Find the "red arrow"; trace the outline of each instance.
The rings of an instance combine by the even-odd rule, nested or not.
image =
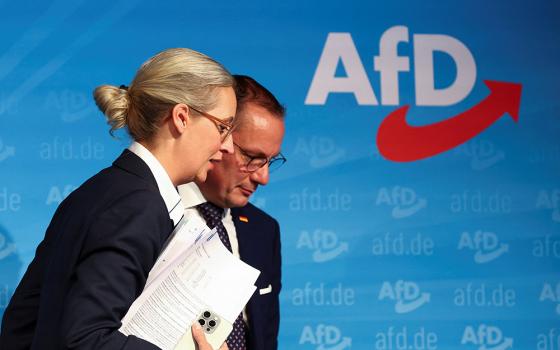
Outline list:
[[[420,126],[411,126],[406,121],[406,116],[409,106],[403,106],[389,114],[382,122],[377,135],[377,145],[380,152],[386,159],[398,162],[406,162],[419,160],[439,154],[455,147],[473,138],[491,125],[507,112],[517,123],[522,89],[522,84],[492,81],[483,81],[490,90],[490,94],[478,104],[468,110],[448,119],[428,125]]]

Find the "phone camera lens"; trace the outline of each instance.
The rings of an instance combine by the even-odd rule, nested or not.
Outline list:
[[[198,321],[201,326],[204,326],[205,324],[205,320],[203,319],[199,319]]]
[[[215,327],[216,325],[216,321],[212,320],[210,321],[209,322],[209,326],[211,327]]]
[[[203,315],[205,318],[209,318],[211,314],[210,313],[209,311],[205,311],[203,314]]]

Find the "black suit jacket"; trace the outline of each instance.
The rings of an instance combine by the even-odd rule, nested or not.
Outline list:
[[[48,228],[44,239],[37,248],[36,255],[15,292],[4,314],[0,338],[0,350],[25,349],[49,350],[68,349],[132,349],[153,350],[159,348],[148,342],[133,336],[127,337],[119,332],[120,321],[132,303],[143,289],[149,272],[156,260],[165,241],[174,228],[152,173],[146,164],[132,152],[126,150],[111,166],[92,177],[64,200],[58,208]]]
[[[238,240],[240,257],[245,262],[261,271],[256,283],[257,289],[247,305],[249,325],[248,345],[250,350],[277,350],[277,341],[279,326],[279,295],[281,288],[281,255],[280,232],[278,222],[263,211],[249,203],[243,208],[232,208],[231,212],[235,227]],[[260,295],[260,290],[265,290],[269,285],[272,289],[270,293]]]

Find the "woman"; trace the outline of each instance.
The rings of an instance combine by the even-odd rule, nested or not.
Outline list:
[[[133,336],[127,337],[118,332],[120,321],[143,288],[147,277],[165,242],[184,212],[176,186],[195,180],[204,181],[207,172],[224,152],[233,153],[231,134],[236,105],[232,76],[221,65],[203,54],[187,49],[170,49],[156,55],[143,64],[129,87],[99,86],[94,93],[95,102],[106,116],[112,132],[124,126],[134,141],[113,164],[88,180],[61,203],[52,220],[33,260],[5,311],[0,338],[0,349],[158,349],[154,345]]]

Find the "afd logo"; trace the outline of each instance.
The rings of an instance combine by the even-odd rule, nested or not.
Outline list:
[[[76,186],[72,185],[67,185],[63,186],[52,186],[49,191],[47,196],[46,203],[48,205],[54,204],[58,205],[73,191],[77,188]]]
[[[560,282],[557,282],[555,287],[549,283],[544,283],[539,299],[540,302],[551,302],[556,303],[556,307],[555,310],[556,314],[560,315]]]
[[[507,112],[517,122],[522,88],[521,84],[491,81],[484,81],[491,92],[487,97],[471,108],[457,115],[430,125],[414,126],[407,123],[406,118],[409,106],[405,105],[390,113],[382,122],[377,135],[377,145],[380,152],[387,159],[398,162],[406,162],[419,160],[439,154],[462,144],[478,135]],[[475,59],[469,49],[459,40],[450,36],[441,34],[414,34],[413,41],[414,81],[416,102],[416,106],[448,106],[459,103],[469,95],[477,79]],[[353,93],[359,105],[380,105],[367,75],[350,33],[329,33],[327,38],[305,101],[308,105],[324,105],[330,93]],[[394,26],[384,32],[379,41],[379,54],[373,58],[374,71],[378,72],[380,77],[381,105],[399,105],[399,72],[410,72],[410,57],[398,56],[398,44],[410,42],[409,29],[405,26]],[[434,53],[444,53],[453,60],[456,70],[455,79],[451,85],[441,88],[436,88],[435,80]],[[347,76],[337,77],[336,72],[340,61],[344,67]]]
[[[312,168],[323,168],[331,165],[335,163],[346,155],[346,151],[335,144],[334,140],[330,138],[314,136],[308,139],[304,138],[299,138],[296,144],[294,152],[295,155],[304,155],[309,158],[309,163]]]
[[[310,344],[314,346],[316,350],[340,350],[348,348],[351,348],[352,340],[350,337],[343,337],[339,328],[335,326],[320,324],[313,329],[311,325],[306,325],[303,330],[299,340],[299,344],[302,345]]]
[[[461,342],[462,345],[476,345],[478,350],[505,350],[513,347],[513,338],[508,337],[504,337],[502,332],[498,327],[485,325],[486,324],[480,324],[477,328],[470,325],[465,328]]]
[[[473,140],[456,148],[454,153],[458,155],[463,155],[471,159],[471,169],[477,171],[481,171],[489,168],[500,162],[501,160],[505,159],[505,155],[502,150],[498,150],[494,144],[487,140]]]
[[[393,218],[400,219],[412,216],[427,206],[427,200],[423,198],[418,197],[415,191],[410,188],[398,186],[395,186],[391,188],[382,187],[384,188],[379,189],[376,200],[376,205],[388,205],[393,208],[391,214]]]
[[[312,257],[314,262],[320,263],[333,260],[344,252],[348,252],[348,242],[340,242],[335,232],[321,229],[317,229],[312,232],[306,230],[302,231],[299,237],[296,248],[299,249],[305,248],[313,251]]]
[[[0,260],[2,260],[6,258],[12,254],[16,252],[16,247],[14,243],[8,243],[8,241],[5,235],[1,231],[0,233]]]
[[[393,285],[388,281],[383,282],[383,283],[378,296],[378,300],[382,301],[383,300],[388,299],[396,302],[394,309],[397,314],[402,314],[411,312],[430,302],[430,293],[421,292],[417,283],[409,281],[398,280]]]
[[[560,189],[555,189],[550,191],[543,190],[539,191],[536,202],[536,209],[547,209],[552,210],[551,219],[556,222],[560,222]]]
[[[15,148],[12,146],[5,146],[1,138],[0,139],[0,162],[1,162],[7,159],[7,158],[15,156]]]
[[[465,232],[461,234],[457,249],[460,250],[467,249],[475,252],[474,255],[474,261],[478,264],[482,264],[490,262],[500,257],[509,250],[509,245],[505,243],[500,243],[498,236],[492,232],[485,232],[481,230],[478,230],[473,233]]]
[[[61,91],[51,91],[47,96],[43,107],[47,110],[53,110],[60,113],[61,120],[64,122],[71,123],[83,119],[93,112],[95,112],[95,109],[90,102],[87,94],[66,89]]]

